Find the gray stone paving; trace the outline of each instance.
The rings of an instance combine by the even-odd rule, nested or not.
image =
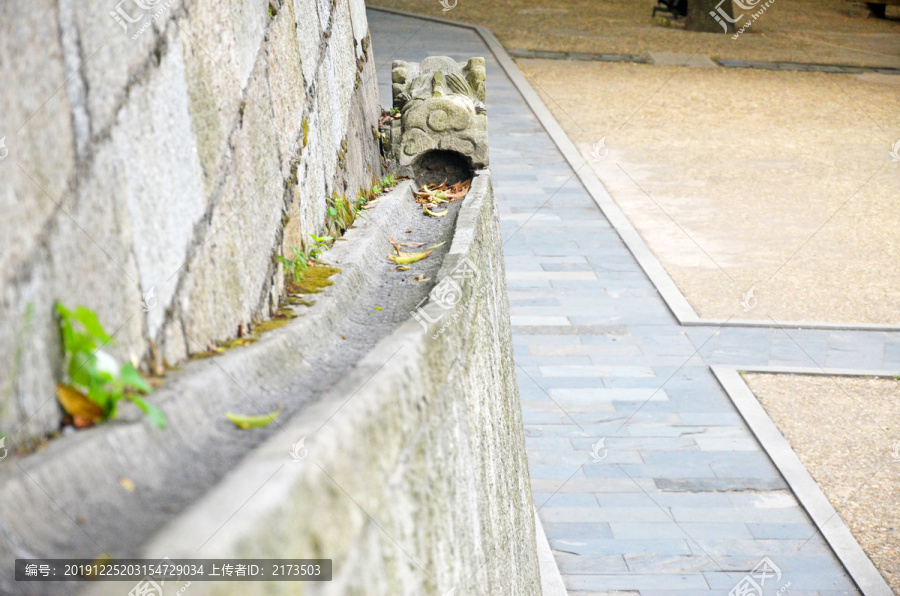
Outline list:
[[[884,332],[712,327],[681,327],[475,31],[374,11],[368,12],[384,105],[390,105],[390,63],[394,58],[418,61],[425,56],[445,54],[460,60],[482,54],[487,60],[491,166],[500,207],[517,368],[535,505],[570,594],[668,595],[727,594],[766,556],[784,573],[779,580],[767,578],[766,595],[790,583],[791,596],[856,594],[857,590],[711,373],[710,364],[859,368],[870,370],[900,369],[900,334]]]

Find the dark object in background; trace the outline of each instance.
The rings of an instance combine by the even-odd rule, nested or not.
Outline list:
[[[683,17],[687,15],[687,0],[658,0],[657,6],[653,8],[652,16],[656,16],[657,11],[666,12],[670,14],[676,19],[680,16]]]
[[[886,14],[886,5],[878,3],[867,3],[867,6],[873,15],[878,18],[885,18]]]

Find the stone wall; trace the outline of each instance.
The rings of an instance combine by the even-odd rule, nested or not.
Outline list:
[[[88,0],[13,0],[0,3],[0,129],[8,154],[0,147],[0,227],[0,434],[11,434],[9,445],[56,430],[60,416],[53,388],[61,373],[61,350],[52,308],[55,301],[92,308],[117,342],[112,352],[145,368],[163,362],[174,364],[272,313],[283,285],[280,268],[272,258],[290,245],[305,246],[310,234],[321,232],[326,216],[326,197],[335,192],[353,198],[381,172],[374,129],[380,110],[363,0],[125,0],[119,3]]]

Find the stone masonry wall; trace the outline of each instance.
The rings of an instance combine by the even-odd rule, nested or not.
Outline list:
[[[382,173],[374,130],[380,110],[363,0],[125,0],[117,4],[112,0],[12,0],[0,3],[0,138],[0,214],[0,434],[11,434],[11,444],[56,430],[60,414],[53,390],[61,372],[61,350],[52,304],[83,305],[95,310],[117,343],[110,351],[145,368],[164,361],[172,365],[206,349],[207,343],[236,336],[239,327],[269,317],[277,304],[283,274],[273,257],[291,245],[306,247],[310,233],[320,233],[326,218],[326,196],[336,192],[352,199]]]

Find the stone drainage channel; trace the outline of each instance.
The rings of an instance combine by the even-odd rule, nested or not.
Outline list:
[[[295,307],[299,316],[283,328],[267,333],[253,345],[236,348],[216,357],[193,361],[172,373],[152,399],[167,412],[168,429],[157,431],[134,410],[124,410],[119,420],[52,441],[45,451],[8,459],[0,469],[0,525],[0,560],[4,569],[0,577],[0,594],[70,594],[78,583],[13,583],[13,559],[44,556],[90,558],[110,554],[117,558],[138,557],[145,541],[211,488],[254,447],[283,431],[283,426],[336,384],[381,340],[409,318],[433,287],[443,259],[452,244],[456,218],[465,199],[450,204],[447,217],[427,217],[414,199],[409,180],[381,198],[378,206],[361,212],[356,224],[320,260],[341,270],[324,293],[311,296],[315,305]],[[430,256],[399,272],[389,258],[391,237],[400,242],[423,242],[425,247],[408,250],[413,253],[441,243]],[[261,416],[283,408],[281,415],[265,429],[240,430],[225,417],[225,411]],[[127,477],[137,489],[128,493],[119,483]],[[285,455],[297,438],[284,436]],[[412,281],[420,275],[431,281]]]

